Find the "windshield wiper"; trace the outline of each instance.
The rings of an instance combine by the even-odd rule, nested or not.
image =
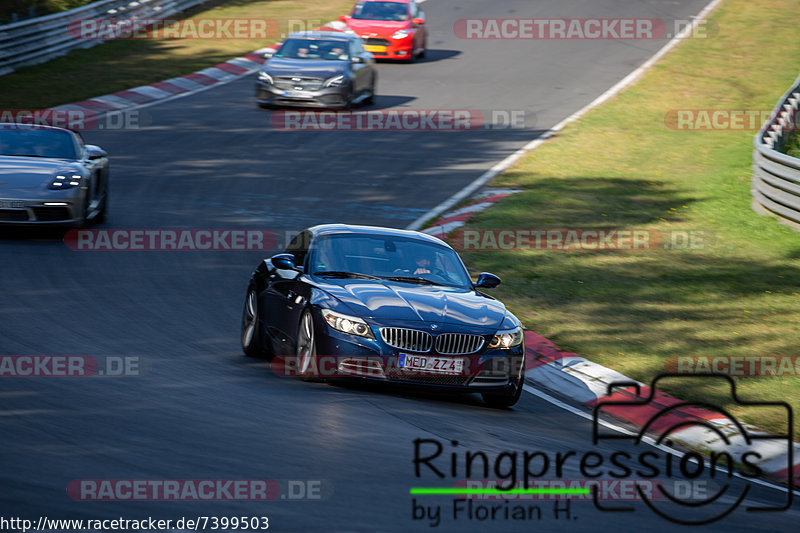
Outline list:
[[[378,277],[366,274],[352,272],[340,271],[322,271],[316,272],[313,275],[325,277],[350,278],[373,279],[382,279]]]
[[[387,280],[419,284],[422,285],[443,285],[424,278],[405,276],[390,276],[382,278]]]

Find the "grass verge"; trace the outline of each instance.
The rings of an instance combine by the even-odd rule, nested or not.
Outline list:
[[[800,234],[752,211],[750,193],[752,140],[760,123],[747,130],[695,131],[672,129],[665,118],[679,109],[771,109],[794,80],[800,67],[800,41],[795,38],[800,16],[792,0],[727,0],[712,13],[710,26],[720,29],[713,37],[688,39],[664,58],[636,84],[571,125],[493,182],[493,186],[525,189],[472,219],[468,228],[519,229],[567,228],[709,232],[715,238],[698,249],[660,249],[649,251],[552,251],[527,249],[463,252],[468,265],[500,274],[505,282],[495,292],[531,328],[568,349],[644,382],[665,369],[667,357],[681,355],[800,355]],[[739,393],[748,400],[787,400],[800,414],[800,378],[793,376],[738,379]],[[703,387],[694,384],[674,385],[668,391],[685,399],[714,401],[746,420],[777,432],[782,426],[778,415],[754,417],[731,403],[725,386]],[[795,435],[800,434],[800,416],[796,416]]]
[[[280,34],[273,39],[222,39],[205,40],[199,39],[113,40],[86,50],[77,50],[43,64],[23,68],[13,73],[0,77],[0,109],[39,109],[82,100],[190,73],[251,52],[280,40]],[[282,33],[290,29],[312,29],[334,19],[352,8],[353,0],[327,0],[321,3],[313,0],[225,0],[206,4],[186,14],[189,19],[272,19],[277,21]]]
[[[795,130],[790,136],[786,144],[785,149],[785,153],[791,157],[800,158],[800,134]]]

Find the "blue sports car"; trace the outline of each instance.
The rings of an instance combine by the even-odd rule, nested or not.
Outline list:
[[[295,236],[284,252],[261,262],[251,276],[244,305],[241,338],[245,354],[252,357],[280,358],[286,371],[307,380],[354,378],[453,391],[479,392],[491,406],[506,407],[516,403],[522,391],[525,354],[521,322],[497,300],[478,291],[498,286],[500,278],[483,272],[474,283],[456,252],[443,241],[423,233],[376,227],[331,224],[312,227]]]

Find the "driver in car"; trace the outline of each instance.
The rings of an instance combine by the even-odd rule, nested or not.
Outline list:
[[[426,256],[422,255],[418,255],[416,261],[416,269],[413,273],[413,275],[430,274],[431,272],[430,268],[431,260]]]

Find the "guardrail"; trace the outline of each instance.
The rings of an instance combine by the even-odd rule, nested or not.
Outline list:
[[[783,151],[788,137],[800,123],[800,76],[791,89],[785,93],[772,112],[770,120],[766,122],[754,139],[753,166],[752,207],[757,213],[777,215],[783,223],[800,230],[800,159],[786,155]]]
[[[10,73],[19,67],[43,62],[64,54],[74,49],[89,48],[103,42],[102,40],[81,39],[70,32],[70,23],[80,19],[94,18],[115,19],[146,18],[164,18],[202,3],[207,0],[102,0],[75,9],[0,26],[0,76]]]

